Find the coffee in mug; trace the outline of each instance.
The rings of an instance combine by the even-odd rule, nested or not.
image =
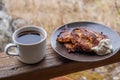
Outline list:
[[[39,42],[43,37],[44,36],[40,33],[36,31],[27,31],[23,32],[17,35],[16,40],[18,42],[25,44],[31,44]]]

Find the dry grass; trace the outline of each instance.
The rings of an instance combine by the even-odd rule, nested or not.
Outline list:
[[[49,38],[54,29],[64,24],[77,21],[92,21],[100,23],[108,26],[114,29],[115,30],[120,30],[120,17],[118,15],[115,5],[115,0],[6,0],[6,1],[8,8],[8,13],[14,17],[21,17],[29,21],[30,23],[44,27],[47,31]]]

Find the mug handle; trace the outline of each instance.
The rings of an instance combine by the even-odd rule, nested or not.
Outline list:
[[[4,50],[6,54],[13,56],[18,56],[18,53],[9,52],[9,49],[12,47],[17,47],[17,45],[13,43],[8,43],[10,44],[7,44]]]

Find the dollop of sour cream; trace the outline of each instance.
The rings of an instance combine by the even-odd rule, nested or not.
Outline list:
[[[108,54],[113,52],[113,49],[112,44],[110,40],[111,39],[104,39],[100,41],[98,45],[98,46],[93,47],[92,50],[98,55],[103,55]]]

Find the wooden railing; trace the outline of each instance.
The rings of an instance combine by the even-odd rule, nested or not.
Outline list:
[[[29,65],[21,63],[17,58],[18,57],[9,56],[4,53],[1,53],[0,56],[0,80],[49,80],[51,78],[59,76],[64,75],[75,72],[80,71],[86,70],[89,69],[98,67],[110,64],[115,63],[120,61],[120,51],[118,52],[113,56],[104,60],[97,61],[93,62],[82,62],[72,61],[62,57],[55,52],[52,48],[50,44],[47,45],[47,50],[45,59],[38,63],[33,65]]]

